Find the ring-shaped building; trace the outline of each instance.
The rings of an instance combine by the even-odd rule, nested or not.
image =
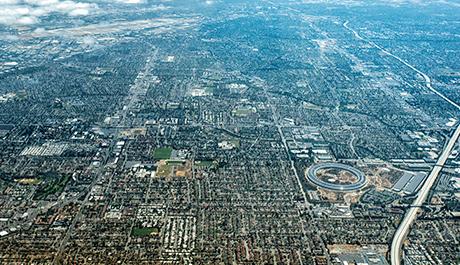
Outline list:
[[[362,188],[366,185],[366,178],[364,174],[359,170],[353,167],[344,164],[334,163],[322,163],[311,166],[308,170],[306,175],[308,180],[315,185],[325,189],[344,192],[349,191],[354,191],[358,190]],[[317,177],[317,172],[322,169],[338,169],[343,170],[349,172],[354,175],[357,179],[357,181],[353,183],[349,184],[343,184],[333,183],[327,182],[322,180]]]

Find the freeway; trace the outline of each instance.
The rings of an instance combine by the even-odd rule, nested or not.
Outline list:
[[[435,182],[450,155],[460,135],[460,124],[458,124],[454,132],[448,141],[441,153],[436,164],[433,168],[411,205],[399,226],[393,238],[391,249],[391,265],[399,265],[401,262],[401,255],[402,245],[404,240],[408,234],[411,226],[416,219],[420,208],[419,206],[423,204],[427,197],[431,188]],[[385,54],[394,58],[423,77],[426,87],[435,94],[460,111],[460,105],[450,99],[433,87],[430,77],[415,67],[399,57],[391,53],[375,43],[360,36],[359,33],[348,26],[348,20],[343,25],[345,28],[352,32],[357,39],[364,41],[378,49]]]
[[[364,41],[378,49],[383,53],[387,55],[392,57],[400,62],[420,75],[424,78],[426,87],[431,91],[446,101],[451,105],[460,110],[460,105],[456,103],[444,95],[433,87],[432,84],[430,77],[415,67],[399,57],[391,53],[380,46],[374,42],[366,39],[359,35],[360,34],[353,29],[348,26],[349,21],[346,21],[343,25],[346,29],[350,30],[357,39]]]
[[[436,164],[433,168],[430,174],[422,187],[419,192],[416,199],[412,203],[410,208],[407,212],[393,238],[391,249],[391,265],[399,265],[400,263],[402,244],[405,238],[409,232],[411,224],[415,221],[418,212],[420,208],[418,207],[411,207],[414,206],[421,206],[426,199],[431,188],[435,182],[448,158],[460,135],[460,124],[456,129],[445,147]]]

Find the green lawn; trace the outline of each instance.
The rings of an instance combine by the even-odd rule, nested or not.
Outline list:
[[[62,192],[70,179],[69,175],[60,176],[56,173],[49,173],[46,180],[43,185],[40,185],[34,194],[33,198],[37,200],[46,199],[49,195],[54,194],[58,194]]]
[[[233,111],[233,114],[236,116],[240,117],[244,117],[249,115],[253,112],[252,111],[251,109],[237,109]]]
[[[132,236],[138,237],[142,237],[152,235],[158,234],[159,233],[159,229],[155,227],[134,227],[131,232]]]
[[[205,89],[206,93],[210,94],[211,96],[213,94],[214,88],[212,87],[206,87]]]
[[[233,144],[236,148],[240,148],[240,140],[238,139],[233,139],[228,141]]]
[[[171,157],[171,156],[173,149],[169,147],[165,147],[163,148],[159,148],[155,149],[154,154],[154,158],[158,160],[163,160],[172,158]]]

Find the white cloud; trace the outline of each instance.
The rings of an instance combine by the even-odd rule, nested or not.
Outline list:
[[[146,1],[144,0],[116,0],[117,2],[127,4],[138,4],[143,3]]]
[[[87,9],[81,8],[77,8],[79,9],[75,9],[69,12],[69,15],[72,16],[87,16],[89,14],[89,10]]]
[[[13,5],[18,3],[18,0],[0,0],[0,5]]]
[[[63,0],[65,1],[57,0],[0,0],[0,24],[11,25],[30,25],[38,23],[41,17],[54,13],[59,13],[70,16],[86,16],[98,8],[97,4],[93,3],[76,2],[71,0]]]
[[[35,5],[46,6],[58,3],[60,1],[56,0],[24,0],[24,2],[31,5]]]
[[[23,25],[31,25],[37,23],[38,21],[37,17],[29,16],[23,16],[19,18],[18,17],[17,23]]]

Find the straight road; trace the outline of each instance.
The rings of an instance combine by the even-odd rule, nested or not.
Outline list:
[[[391,265],[399,265],[400,263],[402,246],[403,242],[410,230],[410,227],[415,220],[422,204],[423,204],[427,197],[431,188],[435,182],[448,158],[460,135],[460,124],[456,129],[445,147],[436,164],[420,190],[416,198],[412,203],[412,207],[409,208],[405,216],[400,225],[393,238],[391,249]]]

